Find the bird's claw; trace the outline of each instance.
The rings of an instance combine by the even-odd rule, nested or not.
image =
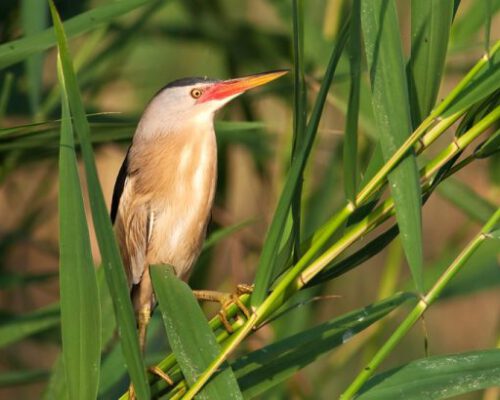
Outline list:
[[[236,293],[226,293],[211,291],[193,291],[198,300],[214,301],[220,303],[221,309],[218,314],[222,324],[229,334],[233,333],[234,331],[231,324],[228,319],[227,310],[233,302],[248,320],[251,315],[250,311],[241,300],[239,296],[246,294],[252,293],[253,289],[253,285],[239,284],[236,289]]]
[[[174,382],[170,376],[164,371],[157,366],[152,366],[148,368],[148,370],[149,372],[159,377],[166,382],[167,382],[168,385],[173,386],[174,384]]]

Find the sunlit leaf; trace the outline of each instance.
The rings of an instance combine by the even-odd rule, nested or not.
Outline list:
[[[71,60],[63,27],[56,10],[52,3],[50,3],[61,63],[62,80],[67,92],[74,128],[79,138],[84,164],[92,215],[96,234],[103,262],[103,266],[112,298],[124,355],[137,397],[142,400],[149,399],[150,395],[144,364],[139,347],[135,321],[122,262],[97,174],[90,137],[90,130]]]
[[[358,333],[385,316],[413,296],[406,293],[399,293],[392,297],[378,303],[373,304],[359,310],[353,311],[314,327],[250,353],[237,360],[232,366],[237,376],[245,398],[253,398],[290,377],[298,371],[319,358],[320,356],[334,348],[348,342]]]
[[[493,349],[466,353],[429,357],[412,362],[375,376],[366,383],[356,398],[360,400],[382,400],[394,398],[402,398],[410,400],[425,399],[444,399],[494,386],[500,386],[500,349]]]
[[[412,132],[409,101],[398,20],[394,1],[370,0],[362,0],[361,18],[365,45],[372,88],[374,116],[378,127],[382,153],[385,160],[389,159],[410,134]],[[410,152],[389,175],[390,188],[395,202],[396,214],[403,246],[417,289],[422,291],[423,246],[422,242],[421,201],[419,175],[414,154]]]
[[[100,332],[101,318],[96,276],[92,255],[88,228],[79,178],[74,142],[74,135],[70,118],[69,107],[65,85],[61,85],[62,89],[62,115],[59,166],[59,268],[62,348],[68,392],[71,399],[83,399],[94,400],[97,394],[100,361],[101,337],[94,332]]]
[[[220,352],[220,348],[212,331],[209,326],[207,321],[190,288],[175,275],[171,267],[162,265],[150,267],[152,281],[171,347],[188,383],[193,384]],[[197,396],[201,399],[243,399],[231,367],[226,369],[222,372],[216,375]]]

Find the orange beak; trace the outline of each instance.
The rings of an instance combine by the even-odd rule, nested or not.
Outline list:
[[[221,100],[225,98],[240,94],[250,89],[266,84],[288,73],[288,70],[278,70],[276,71],[271,71],[234,79],[226,80],[214,83],[212,86],[208,87],[198,101],[200,103],[212,100]]]

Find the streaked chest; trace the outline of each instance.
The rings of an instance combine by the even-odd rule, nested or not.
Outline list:
[[[205,131],[197,129],[165,136],[133,149],[132,148],[130,170],[135,179],[135,188],[147,202],[154,218],[152,225],[151,246],[150,250],[152,255],[156,254],[157,261],[173,262],[172,256],[185,258],[202,245],[207,221],[211,211],[216,184],[217,154],[215,136],[211,129]],[[177,266],[181,260],[176,260]]]

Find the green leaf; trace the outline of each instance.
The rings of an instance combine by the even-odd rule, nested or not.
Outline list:
[[[331,264],[326,266],[320,273],[309,282],[308,286],[312,286],[326,282],[340,276],[366,261],[378,253],[391,243],[394,238],[396,238],[399,233],[398,225],[394,225],[351,255],[340,261],[336,261]]]
[[[484,63],[477,73],[470,79],[444,111],[442,116],[446,117],[466,109],[485,98],[500,88],[500,41],[497,41],[494,46],[495,48],[495,52],[488,61]]]
[[[45,273],[27,274],[8,271],[4,271],[0,276],[0,290],[7,290],[12,289],[16,287],[37,284],[53,280],[53,279],[58,277],[58,273],[56,272]]]
[[[451,355],[430,357],[411,362],[407,364],[375,376],[368,381],[363,387],[356,398],[360,400],[379,400],[402,398],[409,400],[432,399],[443,399],[486,388],[500,385],[500,349],[492,349]]]
[[[413,127],[417,127],[433,108],[437,97],[444,68],[454,7],[454,0],[431,0],[425,1],[411,0],[411,56],[408,65],[408,86],[411,104]]]
[[[189,385],[193,384],[220,352],[220,348],[214,335],[208,323],[189,286],[176,277],[172,267],[163,265],[150,266],[150,271],[154,289],[156,295],[171,347]],[[229,366],[222,372],[216,375],[204,388],[197,397],[201,399],[243,399],[232,370]]]
[[[484,28],[485,22],[488,18],[497,14],[500,9],[500,0],[476,0],[467,4],[467,9],[462,12],[460,18],[453,23],[451,38],[450,39],[451,49],[455,51],[462,50],[467,47],[480,44],[480,40],[478,37],[479,32]],[[487,1],[488,5],[485,4]]]
[[[254,221],[248,220],[246,221],[240,222],[218,230],[214,232],[204,241],[202,250],[204,251],[215,245],[220,241],[228,237],[234,233],[239,231],[248,226]]]
[[[74,127],[79,139],[88,187],[88,192],[95,231],[111,296],[113,300],[114,309],[123,352],[134,387],[138,398],[145,400],[151,398],[144,364],[139,347],[135,321],[124,270],[116,241],[97,174],[91,141],[89,127],[69,52],[63,27],[52,1],[50,7],[57,39],[62,69],[62,85],[66,87]]]
[[[292,150],[291,159],[293,160],[299,148],[302,147],[306,132],[307,114],[307,90],[305,81],[304,62],[304,42],[303,38],[304,34],[303,18],[304,14],[303,0],[293,0],[292,4],[293,14],[293,39],[294,61],[294,81],[293,136]],[[302,178],[298,182],[292,201],[291,208],[291,214],[293,223],[291,232],[293,240],[293,254],[295,260],[300,258],[301,216]]]
[[[122,0],[106,4],[97,8],[83,13],[69,20],[64,23],[64,29],[70,37],[76,36],[110,21],[119,16],[147,3],[150,0]],[[56,40],[52,27],[34,36],[16,40],[0,45],[0,70],[15,63],[25,59],[32,54],[48,49],[56,44]]]
[[[55,362],[52,371],[51,376],[48,383],[42,396],[44,400],[50,400],[54,399],[63,400],[68,400],[69,396],[66,383],[64,366],[63,357],[59,356]]]
[[[441,300],[449,299],[460,296],[464,296],[482,291],[500,287],[500,262],[498,258],[498,242],[486,240],[467,261],[464,267],[443,291],[440,297]],[[430,266],[429,271],[429,278],[436,281],[456,255],[456,250],[455,246],[451,245],[445,256],[436,262],[437,266]]]
[[[0,374],[0,387],[6,387],[18,385],[28,385],[40,381],[46,380],[49,375],[49,372],[45,370],[25,370],[23,371],[13,371],[5,372]]]
[[[21,11],[24,34],[25,37],[33,37],[39,35],[46,25],[48,7],[46,1],[32,0],[22,0],[21,5]],[[40,104],[42,87],[43,57],[43,53],[30,55],[25,61],[25,65],[28,82],[29,97],[32,114],[36,114]]]
[[[0,127],[4,119],[8,103],[10,97],[14,79],[13,73],[8,72],[10,73],[6,73],[3,81],[0,96]]]
[[[2,318],[0,328],[0,348],[23,339],[27,337],[54,327],[60,323],[59,306],[49,306],[49,307],[35,311],[31,313],[10,318]]]
[[[498,229],[493,231],[492,231],[488,233],[488,236],[494,239],[500,239],[500,229]]]
[[[97,394],[100,361],[101,337],[95,333],[101,330],[101,317],[97,283],[80,183],[67,95],[65,86],[61,84],[62,114],[59,165],[59,266],[62,348],[68,390],[70,399],[95,399]]]
[[[407,293],[399,293],[389,298],[331,320],[267,346],[259,350],[249,353],[232,364],[244,395],[248,399],[259,395],[293,375],[298,371],[313,362],[319,357],[330,350],[347,342],[360,332],[414,296]]]
[[[114,337],[116,330],[116,323],[113,311],[113,304],[105,278],[104,270],[101,266],[97,271],[97,280],[99,295],[101,310],[101,315],[107,317],[102,319],[101,328],[102,328],[101,339],[103,349],[108,349],[112,340],[114,343]],[[46,388],[44,393],[43,398],[47,400],[57,399],[60,400],[68,399],[68,392],[64,375],[64,363],[61,354],[54,364],[50,378],[49,383]],[[104,373],[103,369],[106,365],[101,363],[100,374],[100,387],[103,383],[103,377]],[[123,370],[125,364],[122,357],[121,367]]]
[[[500,128],[490,136],[479,148],[475,153],[475,156],[479,158],[486,158],[495,153],[500,152]]]
[[[296,156],[293,160],[272,221],[268,231],[257,269],[255,281],[255,288],[251,298],[251,303],[252,307],[256,307],[261,304],[266,295],[271,283],[271,279],[275,274],[274,266],[274,261],[279,251],[283,233],[289,212],[291,203],[297,187],[300,181],[315,138],[322,112],[328,93],[341,53],[346,41],[347,35],[347,25],[342,29],[337,42],[332,52],[323,81],[314,106],[301,147],[297,152]]]
[[[360,96],[361,74],[361,37],[360,0],[354,0],[352,4],[351,21],[349,28],[349,38],[347,48],[349,56],[350,68],[350,84],[349,97],[346,118],[343,153],[344,187],[347,200],[353,202],[357,192],[358,177],[357,162],[358,121],[359,116]]]
[[[402,144],[412,131],[408,95],[398,20],[394,1],[370,0],[362,0],[361,18],[365,45],[372,88],[372,97],[374,113],[379,132],[383,158],[387,161]],[[388,177],[395,204],[397,222],[400,229],[402,242],[417,290],[422,291],[422,276],[423,260],[421,214],[421,197],[418,171],[414,153],[409,153]]]
[[[439,184],[437,188],[438,193],[459,209],[463,211],[466,215],[480,223],[485,223],[495,211],[495,206],[488,201],[477,194],[471,189],[459,180],[452,178],[448,178]]]

